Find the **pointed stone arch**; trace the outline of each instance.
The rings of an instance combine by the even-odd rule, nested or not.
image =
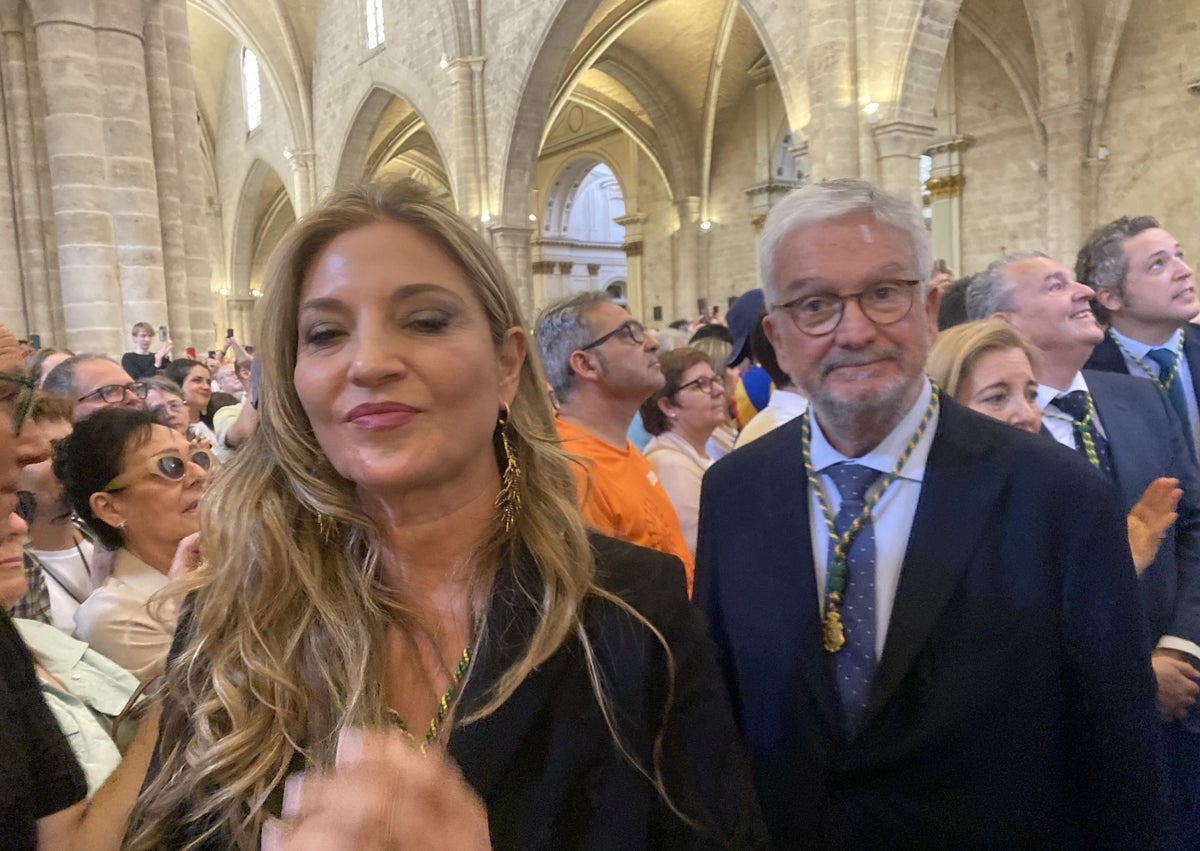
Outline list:
[[[291,197],[287,194],[287,184],[279,173],[262,159],[255,159],[248,168],[238,200],[232,229],[229,278],[231,297],[244,299],[250,297],[255,273],[260,273],[267,254],[271,251],[285,227],[296,219],[295,210]]]

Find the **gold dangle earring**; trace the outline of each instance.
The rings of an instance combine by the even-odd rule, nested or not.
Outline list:
[[[506,464],[502,474],[502,486],[495,501],[495,506],[499,512],[506,531],[510,531],[515,522],[520,509],[520,497],[518,482],[521,473],[515,453],[507,433],[509,424],[510,412],[508,404],[504,404],[503,410],[498,417],[497,429],[501,438]]]

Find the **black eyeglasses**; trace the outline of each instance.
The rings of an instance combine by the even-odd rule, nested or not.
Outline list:
[[[19,390],[13,408],[13,435],[19,435],[23,425],[32,410],[36,391],[36,383],[28,377],[6,373],[0,373],[0,381],[18,385]]]
[[[677,388],[675,393],[694,387],[698,389],[703,393],[707,395],[711,395],[714,388],[724,391],[723,383],[715,376],[703,376],[684,384]]]
[[[581,347],[578,351],[586,351],[601,345],[610,339],[622,334],[626,335],[630,341],[638,345],[643,345],[645,341],[645,329],[643,325],[635,320],[628,320],[610,332]]]
[[[149,461],[140,475],[135,475],[132,481],[127,481],[122,484],[120,473],[109,482],[102,491],[110,493],[122,490],[132,485],[134,481],[138,481],[149,476],[157,476],[172,482],[179,481],[185,477],[188,460],[200,467],[203,471],[208,472],[212,466],[212,459],[210,454],[204,451],[196,451],[191,454],[187,460],[177,455],[164,455]]]
[[[889,325],[897,322],[910,312],[914,299],[914,290],[921,282],[916,280],[889,280],[876,283],[857,293],[844,296],[827,293],[807,295],[786,303],[773,305],[771,309],[786,312],[800,331],[811,336],[822,336],[832,333],[839,325],[844,315],[846,301],[855,300],[863,314],[872,322],[878,325]]]
[[[148,391],[147,385],[141,382],[133,382],[126,384],[115,384],[105,385],[77,399],[81,402],[96,397],[100,398],[103,402],[111,404],[122,401],[127,391],[133,394],[137,399],[142,400],[146,398]]]

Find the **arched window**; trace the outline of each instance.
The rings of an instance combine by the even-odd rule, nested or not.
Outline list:
[[[382,0],[366,0],[366,14],[367,46],[368,50],[373,50],[383,44],[385,40],[385,35]]]
[[[258,60],[254,52],[244,48],[242,58],[242,72],[244,101],[248,132],[256,130],[262,123],[262,105],[261,86]]]

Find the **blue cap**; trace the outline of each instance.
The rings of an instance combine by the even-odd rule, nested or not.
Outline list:
[[[762,288],[756,288],[745,293],[736,300],[726,313],[726,323],[733,337],[733,346],[726,365],[731,368],[749,356],[749,337],[758,319],[765,313],[765,297]]]

